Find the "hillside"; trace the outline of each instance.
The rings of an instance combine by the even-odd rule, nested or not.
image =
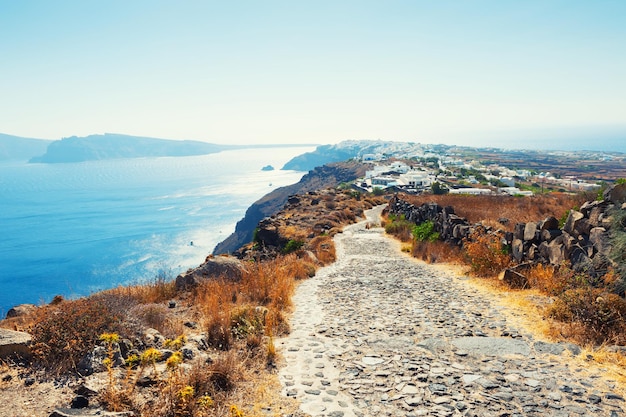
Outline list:
[[[305,153],[293,158],[284,165],[282,169],[306,171],[325,164],[336,162],[345,161],[354,158],[360,158],[369,154],[382,154],[392,150],[397,146],[404,147],[409,147],[409,144],[402,144],[377,140],[347,140],[334,145],[320,145],[314,151]]]
[[[25,161],[45,153],[48,146],[52,141],[40,139],[26,138],[4,134],[0,134],[0,161],[17,160]]]
[[[50,143],[45,154],[41,156],[32,158],[29,162],[36,163],[60,163],[121,158],[150,157],[179,156],[188,156],[215,153],[233,147],[226,145],[220,145],[190,140],[180,141],[106,133],[102,135],[92,135],[85,137],[78,137],[74,136]]]
[[[354,363],[364,363],[355,389],[369,396],[367,382],[379,377],[374,367],[401,351],[411,362],[388,361],[388,375],[399,375],[408,363],[419,381],[427,380],[436,389],[406,403],[411,408],[436,406],[441,390],[453,390],[469,400],[476,389],[484,391],[484,399],[495,393],[509,399],[508,389],[521,390],[528,386],[542,387],[527,393],[540,399],[555,384],[539,374],[549,353],[558,359],[558,376],[576,390],[589,386],[587,380],[566,368],[571,361],[584,360],[587,369],[598,376],[610,369],[611,384],[597,385],[598,394],[582,395],[600,416],[623,399],[623,371],[610,364],[624,359],[618,352],[582,350],[567,340],[581,340],[572,332],[581,326],[578,315],[541,317],[545,313],[529,309],[523,314],[527,321],[553,327],[552,337],[508,321],[510,306],[500,309],[493,304],[504,296],[491,294],[488,299],[468,287],[468,277],[442,277],[435,269],[412,262],[384,237],[377,216],[348,229],[343,227],[362,219],[366,209],[382,204],[386,199],[345,189],[318,189],[290,196],[283,208],[259,223],[254,242],[241,251],[242,259],[224,256],[209,256],[204,264],[172,280],[162,277],[151,284],[116,288],[76,300],[57,299],[45,306],[20,306],[0,327],[28,331],[28,335],[0,329],[0,341],[5,335],[27,339],[34,367],[0,363],[0,400],[19,415],[53,416],[74,414],[50,414],[57,406],[88,403],[92,410],[132,411],[138,416],[167,415],[214,416],[257,415],[257,410],[296,416],[294,400],[343,409],[341,396],[324,400],[310,382],[352,396],[332,374],[318,376],[322,370],[338,369],[342,378],[352,375]],[[512,225],[525,220],[525,227],[514,226],[513,238],[532,222],[518,214],[560,217],[568,205],[577,203],[575,196],[542,196],[538,198],[449,196],[438,206],[427,195],[401,197],[425,199],[399,204],[398,195],[388,201],[391,212],[385,221],[387,231],[414,230],[421,212],[466,229],[465,216],[472,222]],[[609,289],[617,280],[603,281],[606,288],[581,288],[587,281],[563,274],[570,270],[563,265],[559,273],[542,278],[544,283],[568,285],[565,295],[591,294],[583,299],[517,291],[511,296],[526,303],[552,303],[551,311],[568,313],[564,308],[585,307],[585,314],[596,314],[589,307],[600,307],[592,324],[604,320],[621,333],[605,332],[609,342],[621,341],[626,301]],[[514,252],[502,251],[502,234],[495,230],[474,241],[470,233],[462,248],[454,244],[460,259],[503,260],[502,267],[510,266]],[[481,358],[484,353],[492,356],[495,348],[498,355],[519,354],[538,361],[525,363],[523,380],[498,379],[497,387],[491,382],[500,371]],[[580,205],[581,215],[571,210],[561,235],[577,232],[582,242],[593,240],[582,235],[606,207],[600,201]],[[337,181],[365,166],[353,162],[322,167],[307,174],[307,186],[315,187],[332,176]],[[316,332],[324,335],[313,342],[355,347],[336,357],[314,357],[303,366],[310,349],[301,349],[303,333],[308,340]],[[281,347],[286,363],[284,370],[291,378],[286,397],[277,396],[277,351]],[[455,361],[459,378],[443,378],[429,352],[440,360]],[[430,242],[428,261],[437,263],[448,245],[445,241]],[[298,288],[320,288],[319,298],[307,295],[290,299],[297,282],[304,282]],[[483,416],[483,408],[503,407],[498,402],[460,402]],[[388,388],[395,395],[414,394],[416,385],[392,383]],[[576,399],[549,397],[555,405],[578,411]],[[626,193],[623,186],[606,196],[619,209]],[[302,328],[325,314],[327,318],[320,328]],[[504,361],[510,375],[520,371],[517,361]],[[371,397],[387,408],[396,406],[378,394]],[[335,260],[339,262],[312,280],[305,280]],[[286,320],[292,304],[302,320]],[[291,333],[294,346],[275,338]],[[422,242],[409,237],[414,255]],[[25,345],[17,342],[7,348],[17,351]],[[476,369],[475,376],[465,376],[464,369]],[[436,237],[449,236],[444,226]],[[525,405],[512,397],[515,409]],[[349,400],[358,409],[368,405]],[[315,380],[307,366],[315,366]],[[458,206],[458,216],[449,204]],[[529,283],[539,282],[529,274]]]
[[[363,175],[369,165],[356,162],[342,162],[317,167],[304,175],[298,183],[279,188],[266,195],[251,205],[246,212],[244,218],[237,223],[235,230],[231,235],[215,247],[213,254],[233,253],[246,243],[252,241],[254,231],[260,221],[266,217],[270,216],[279,211],[285,205],[290,195],[301,194],[330,187],[335,187],[341,183],[351,181]]]

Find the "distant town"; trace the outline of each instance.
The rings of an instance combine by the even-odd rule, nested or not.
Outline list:
[[[352,187],[362,191],[393,190],[416,194],[424,192],[479,195],[490,194],[504,194],[518,196],[528,196],[538,193],[555,191],[566,192],[591,192],[600,188],[605,183],[624,176],[625,155],[596,152],[567,152],[509,151],[497,149],[484,149],[392,142],[381,142],[369,149],[377,149],[375,153],[364,153],[358,157],[361,161],[375,163],[374,168],[353,183]],[[596,163],[599,169],[592,169]]]

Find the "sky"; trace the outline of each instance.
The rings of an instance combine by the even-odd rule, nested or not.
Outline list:
[[[607,135],[619,142],[626,138],[626,1],[478,0],[237,1],[83,0],[0,0],[0,132],[19,136],[52,139],[109,132],[174,139],[191,139],[219,143],[333,143],[348,139],[377,139],[434,143],[452,141],[458,144],[485,142],[506,147],[585,132],[585,138]]]

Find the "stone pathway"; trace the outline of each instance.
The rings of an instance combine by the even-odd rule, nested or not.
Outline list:
[[[338,262],[319,271],[317,276],[300,284],[294,298],[296,309],[291,322],[292,334],[278,343],[286,362],[279,375],[285,395],[298,398],[303,412],[315,416],[340,417],[369,416],[626,416],[624,399],[614,392],[615,385],[598,374],[585,371],[568,358],[579,350],[575,345],[540,342],[510,326],[497,306],[452,275],[431,266],[418,263],[398,252],[396,243],[385,236],[381,227],[366,229],[364,222],[347,227],[336,239]],[[367,212],[370,222],[377,221],[381,207]]]

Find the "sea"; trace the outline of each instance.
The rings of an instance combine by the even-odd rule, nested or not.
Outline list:
[[[121,285],[149,282],[158,277],[174,277],[179,273],[202,263],[218,243],[230,235],[250,204],[276,188],[298,182],[305,172],[279,170],[292,157],[311,151],[313,147],[282,147],[235,150],[200,156],[122,159],[56,164],[31,164],[24,162],[0,162],[0,319],[14,305],[25,303],[39,304],[48,302],[56,295],[73,298]],[[261,170],[266,165],[272,165],[276,170]]]

